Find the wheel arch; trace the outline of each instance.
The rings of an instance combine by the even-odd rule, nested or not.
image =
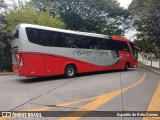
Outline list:
[[[72,65],[75,67],[76,71],[77,72],[78,72],[77,65],[73,63],[67,63],[64,68],[65,68],[64,71],[65,74],[65,70],[67,66]]]
[[[131,63],[128,61],[124,64],[126,65],[127,64],[129,68],[131,67]]]

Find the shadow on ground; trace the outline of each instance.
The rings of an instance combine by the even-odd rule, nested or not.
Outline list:
[[[27,77],[20,79],[17,80],[18,82],[23,83],[32,83],[43,82],[57,80],[64,80],[64,79],[68,80],[72,79],[76,80],[76,78],[87,76],[91,76],[95,75],[104,74],[114,73],[127,72],[135,71],[137,69],[130,69],[127,71],[118,70],[104,71],[94,72],[86,73],[82,73],[78,74],[75,78],[65,78],[65,76],[64,75],[58,76],[43,77]]]

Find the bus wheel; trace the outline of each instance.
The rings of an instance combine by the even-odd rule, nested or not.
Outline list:
[[[129,63],[126,63],[124,69],[124,71],[128,71],[129,65]]]
[[[73,78],[76,74],[76,69],[74,65],[67,65],[65,69],[65,77],[69,78]]]

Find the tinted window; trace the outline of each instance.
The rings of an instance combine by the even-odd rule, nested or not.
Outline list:
[[[36,30],[32,28],[26,28],[26,31],[28,39],[30,42],[37,43],[36,40]]]
[[[134,57],[137,58],[138,58],[138,51],[135,44],[133,43],[129,43],[131,47],[133,54]]]
[[[29,41],[36,44],[45,46],[49,46],[49,31],[39,29],[31,28],[26,28],[26,30]]]
[[[66,47],[79,47],[78,41],[76,40],[76,36],[75,35],[67,34],[66,35]]]
[[[68,48],[69,47],[75,47],[79,48],[90,49],[89,45],[90,47],[90,37],[79,35],[70,34],[66,34],[66,39]]]
[[[106,39],[101,39],[100,41],[102,42],[101,47],[103,50],[113,50],[112,44],[112,40]]]
[[[90,48],[93,49],[101,49],[101,41],[97,38],[93,37],[94,38],[91,38],[90,42],[91,40]]]
[[[49,46],[49,31],[45,30],[37,29],[35,31],[35,35],[37,43],[39,43],[41,45],[45,46]]]
[[[128,51],[130,50],[128,45],[127,42],[119,41],[113,40],[113,47],[115,50]]]
[[[109,50],[113,49],[111,44],[112,40],[108,40],[103,38],[89,37],[90,36],[76,35],[67,33],[63,33],[54,31],[50,31],[46,30],[31,28],[26,28],[27,35],[30,42],[40,45],[46,46],[57,47],[62,47],[73,48],[78,47],[76,48],[93,49],[98,49]]]
[[[77,36],[76,40],[78,40],[79,46],[81,48],[87,49],[91,49],[90,46],[90,37],[86,36],[79,36],[81,35]]]
[[[51,46],[60,47],[74,48],[72,47],[76,48],[74,47],[80,48],[89,49],[89,39],[85,39],[87,38],[84,36],[71,34],[65,33],[55,32],[51,32],[49,39],[50,43]]]
[[[72,34],[64,33],[52,31],[44,30],[32,28],[26,28],[27,35],[30,42],[40,45],[46,46],[59,47],[65,47],[70,48],[75,47],[89,49],[90,41],[89,37],[84,36],[80,35],[76,35]]]
[[[102,38],[98,38],[92,37],[91,40],[91,48],[93,49],[97,49],[108,50],[112,50],[113,49],[112,46],[112,40]]]
[[[89,48],[88,45],[90,43],[86,43],[89,42],[88,39],[87,40],[85,36],[77,35],[70,34],[66,34],[66,39],[68,48],[69,47],[74,47],[88,49]]]
[[[130,51],[129,47],[127,43],[128,42],[121,42],[121,49],[125,51]]]
[[[50,31],[49,34],[49,46],[56,47],[67,47],[66,36],[66,35],[67,34],[53,31]]]

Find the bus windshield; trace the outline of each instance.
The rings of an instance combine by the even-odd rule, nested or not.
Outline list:
[[[135,44],[133,43],[129,43],[131,47],[133,54],[134,58],[138,58],[138,51]]]

